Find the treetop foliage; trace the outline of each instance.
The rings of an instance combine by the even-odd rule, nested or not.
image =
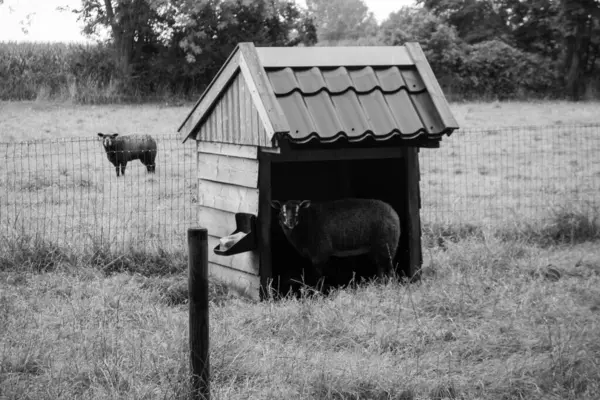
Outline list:
[[[84,33],[97,39],[103,45],[92,52],[88,48],[68,53],[69,75],[80,78],[87,76],[126,95],[154,95],[165,91],[187,95],[203,91],[238,42],[250,41],[260,46],[367,45],[401,45],[409,41],[419,41],[444,91],[451,97],[470,98],[481,96],[488,98],[545,97],[561,96],[578,99],[600,93],[600,77],[597,72],[600,49],[600,0],[416,0],[416,6],[401,8],[379,23],[363,0],[307,0],[305,9],[292,0],[81,0],[81,6],[73,10],[84,23]]]

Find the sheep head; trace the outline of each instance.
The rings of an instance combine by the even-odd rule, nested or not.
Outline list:
[[[276,200],[271,201],[271,206],[275,209],[279,211],[279,222],[282,227],[289,229],[293,229],[297,226],[299,222],[299,218],[300,210],[304,208],[308,208],[310,205],[310,200],[305,200],[301,201],[297,200],[290,200],[282,204],[282,203]]]
[[[108,134],[98,133],[98,135],[102,140],[104,147],[108,149],[112,147],[114,142],[114,141],[118,135],[119,134]]]

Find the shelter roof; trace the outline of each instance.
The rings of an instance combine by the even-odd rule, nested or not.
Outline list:
[[[239,43],[178,130],[188,138],[235,143],[276,146],[278,141],[285,139],[295,144],[313,143],[360,142],[367,137],[382,142],[392,138],[440,141],[442,135],[449,134],[458,127],[440,87],[418,43],[408,43],[402,46],[343,47],[256,47],[251,43]],[[230,134],[221,138],[214,132],[204,139],[202,128],[219,102],[240,74],[262,125],[261,133],[266,138],[249,139]],[[234,102],[220,114],[231,113],[232,121],[238,111]],[[238,108],[243,101],[237,101]]]

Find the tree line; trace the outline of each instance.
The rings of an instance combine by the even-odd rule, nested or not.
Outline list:
[[[500,99],[543,97],[579,99],[595,96],[600,88],[597,57],[600,50],[600,0],[417,0],[415,6],[402,8],[379,23],[362,0],[306,0],[306,8],[290,0],[81,0],[81,6],[72,10],[84,24],[84,34],[97,39],[97,46],[71,46],[61,53],[65,58],[55,69],[66,70],[64,79],[77,93],[93,90],[106,93],[142,99],[167,93],[195,97],[206,87],[238,42],[251,41],[259,46],[384,45],[401,45],[408,41],[419,41],[437,77],[448,96],[455,99],[495,98]],[[23,70],[23,62],[2,62],[0,56],[0,84],[17,65]],[[18,86],[13,75],[12,87]],[[52,62],[53,57],[46,57],[45,62]],[[3,98],[11,95],[0,92]]]

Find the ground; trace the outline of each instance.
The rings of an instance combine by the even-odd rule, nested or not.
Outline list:
[[[524,219],[507,224],[495,219],[471,225],[455,220],[426,225],[422,281],[405,286],[394,282],[369,284],[332,293],[327,297],[309,295],[279,301],[249,302],[211,283],[210,320],[212,387],[213,399],[591,399],[600,398],[600,246],[600,214],[572,208],[553,208],[547,220]],[[139,253],[128,251],[119,253],[100,247],[57,246],[25,237],[3,237],[0,249],[0,398],[64,399],[185,399],[188,393],[187,376],[188,367],[186,254],[159,247]],[[95,136],[98,131],[173,133],[191,107],[127,106],[83,106],[31,103],[0,103],[0,143],[22,139]],[[598,123],[598,103],[543,102],[539,103],[483,103],[450,105],[464,128],[493,128],[526,124],[568,126],[573,122]],[[460,185],[467,172],[455,173],[461,166],[453,165],[449,174],[434,170],[435,163],[424,164],[423,179],[458,190],[477,177],[481,183],[495,180],[497,161],[485,156],[481,167]],[[595,131],[583,131],[589,145],[562,154],[556,146],[544,147],[531,140],[541,155],[556,154],[557,158],[538,157],[544,162],[587,160]],[[536,182],[525,179],[536,170],[522,166],[521,179],[511,178],[503,187],[528,189]],[[519,129],[485,134],[492,144],[509,132],[535,137],[541,132]],[[582,181],[571,182],[581,166],[571,165],[569,174],[557,176],[567,185],[580,186]],[[38,183],[26,191],[42,199],[49,187]],[[478,199],[467,212],[478,214],[487,204]],[[107,171],[99,195],[113,184]],[[460,140],[460,130],[450,140]],[[553,193],[558,200],[567,193]],[[598,167],[585,163],[583,169]],[[62,189],[82,195],[66,186]]]

